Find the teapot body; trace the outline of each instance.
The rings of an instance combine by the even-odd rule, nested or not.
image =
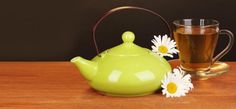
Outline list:
[[[80,71],[83,76],[87,79],[92,87],[98,91],[107,95],[120,96],[137,96],[146,95],[154,92],[161,87],[161,82],[166,74],[171,71],[170,64],[162,57],[152,52],[148,49],[144,48],[133,43],[135,37],[133,32],[127,31],[122,34],[123,43],[119,45],[109,49],[101,53],[90,61],[85,59],[81,57],[76,57],[71,60],[77,67]]]
[[[96,75],[95,75],[94,79],[89,82],[89,83],[92,87],[98,91],[107,95],[128,96],[137,96],[146,95],[154,92],[160,88],[161,86],[161,81],[167,73],[171,71],[171,68],[168,62],[163,58],[154,54],[150,51],[148,54],[135,56],[125,56],[119,55],[115,56],[108,53],[101,53],[101,57],[96,57],[91,61],[95,61],[98,63]]]

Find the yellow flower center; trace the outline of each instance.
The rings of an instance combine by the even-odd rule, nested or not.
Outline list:
[[[167,91],[172,94],[176,92],[177,90],[177,85],[175,83],[171,82],[169,83],[168,83],[167,87]]]
[[[159,45],[158,51],[160,51],[162,53],[166,54],[168,52],[168,48],[166,46],[162,45],[160,47]]]

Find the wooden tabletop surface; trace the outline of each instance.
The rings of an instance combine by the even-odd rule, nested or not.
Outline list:
[[[74,65],[68,62],[0,62],[0,109],[236,109],[236,62],[227,62],[231,67],[230,71],[218,77],[209,79],[204,81],[193,81],[194,87],[195,87],[187,96],[178,98],[166,98],[159,92],[151,95],[140,97],[127,98],[106,96],[99,94],[95,91],[89,87],[86,80],[81,76],[79,72]]]

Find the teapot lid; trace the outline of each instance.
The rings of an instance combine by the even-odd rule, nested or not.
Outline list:
[[[130,31],[127,31],[123,33],[122,36],[123,43],[110,49],[106,52],[108,52],[108,54],[117,55],[139,55],[144,54],[149,52],[148,49],[141,47],[133,43],[133,42],[135,38],[135,37],[134,33]]]

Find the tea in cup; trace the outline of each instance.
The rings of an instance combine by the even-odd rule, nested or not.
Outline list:
[[[180,20],[176,20],[173,22],[174,26],[173,30],[174,36],[174,38],[177,44],[177,47],[179,50],[180,67],[186,72],[191,74],[196,77],[205,78],[209,78],[207,77],[214,75],[218,75],[216,74],[211,74],[214,73],[210,71],[211,66],[217,61],[221,58],[227,53],[229,52],[233,45],[234,37],[233,33],[228,30],[224,29],[220,30],[219,27],[219,22],[215,20],[209,19],[184,19]],[[220,34],[226,34],[229,38],[229,42],[227,46],[224,50],[214,57],[214,53],[218,40]]]

